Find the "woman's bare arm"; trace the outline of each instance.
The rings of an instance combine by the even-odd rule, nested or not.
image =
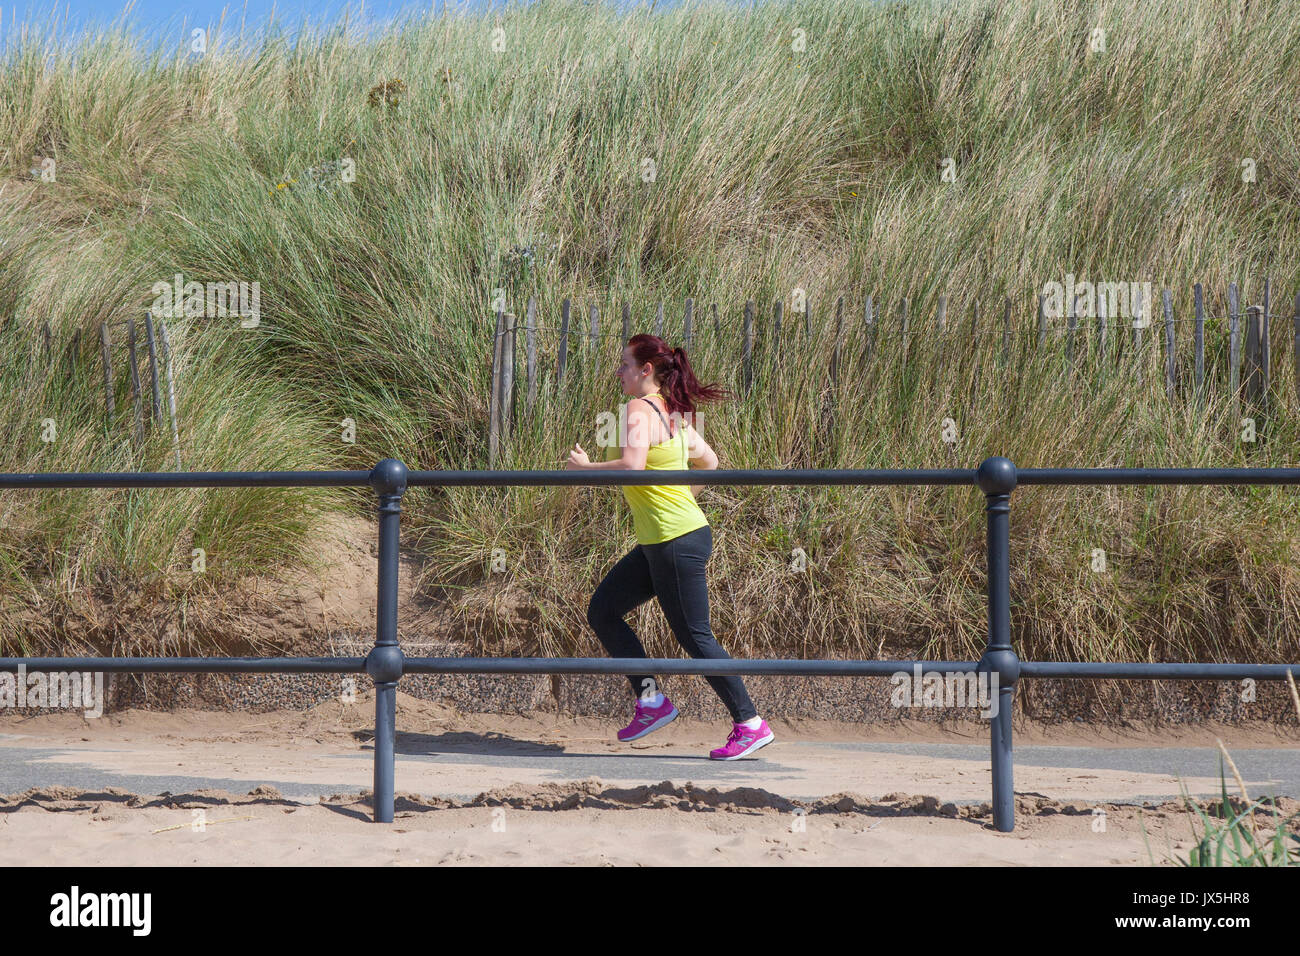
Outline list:
[[[621,455],[609,461],[592,462],[586,470],[645,470],[648,453],[648,441],[649,411],[635,406],[630,405],[627,412],[627,443],[621,447]]]
[[[688,452],[688,459],[695,467],[710,470],[718,469],[719,463],[717,455],[693,427],[687,424]],[[697,497],[702,490],[708,486],[702,485],[690,486],[693,495]]]

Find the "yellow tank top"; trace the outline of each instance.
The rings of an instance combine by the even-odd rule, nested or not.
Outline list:
[[[707,525],[707,521],[688,485],[632,486],[621,486],[633,517],[636,538],[639,544],[661,543]],[[679,427],[678,432],[666,441],[647,448],[646,470],[683,470],[689,468],[688,451],[685,427]],[[621,455],[620,447],[610,446],[606,448],[605,461],[617,458]],[[667,422],[657,408],[661,421]]]

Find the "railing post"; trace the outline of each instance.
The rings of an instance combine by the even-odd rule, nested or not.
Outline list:
[[[1012,738],[1012,702],[1021,664],[1010,642],[1009,531],[1009,508],[1010,494],[1017,482],[1016,466],[1006,457],[990,457],[981,463],[977,472],[977,483],[986,496],[987,528],[987,588],[988,626],[987,645],[978,667],[978,671],[989,671],[999,676],[997,709],[990,724],[991,744],[992,807],[996,830],[1010,833],[1014,828],[1014,804]]]
[[[408,470],[401,461],[390,458],[379,462],[371,472],[369,482],[378,496],[379,534],[377,615],[376,643],[366,658],[365,669],[375,683],[375,723],[373,809],[374,822],[391,823],[394,817],[394,768],[396,687],[403,670],[404,656],[398,644],[396,627],[399,559],[399,528],[401,499],[406,489]]]

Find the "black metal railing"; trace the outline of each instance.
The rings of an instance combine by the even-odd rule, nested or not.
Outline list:
[[[1009,516],[1011,492],[1019,485],[1218,484],[1300,484],[1300,468],[1148,469],[1019,469],[1005,457],[989,457],[975,469],[869,470],[666,470],[655,473],[655,484],[812,485],[976,485],[986,494],[988,643],[979,662],[876,660],[545,658],[405,657],[397,639],[397,589],[399,528],[402,497],[408,487],[614,485],[644,485],[644,471],[409,471],[398,459],[383,459],[370,471],[0,474],[0,488],[322,487],[370,486],[377,494],[379,519],[378,596],[375,645],[365,658],[111,658],[89,657],[0,658],[0,672],[23,669],[115,672],[304,673],[367,673],[376,688],[373,813],[375,822],[393,822],[396,685],[405,673],[628,674],[654,672],[685,675],[891,676],[906,668],[914,674],[988,673],[988,687],[996,686],[998,699],[990,718],[992,805],[995,828],[1006,833],[1014,829],[1011,701],[1020,678],[1229,679],[1284,680],[1297,664],[1021,662],[1010,641]]]

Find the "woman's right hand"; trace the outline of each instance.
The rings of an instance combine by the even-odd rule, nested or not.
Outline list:
[[[574,447],[565,463],[565,470],[583,470],[589,468],[591,464],[590,460],[586,452],[581,448],[580,444],[575,443]]]

